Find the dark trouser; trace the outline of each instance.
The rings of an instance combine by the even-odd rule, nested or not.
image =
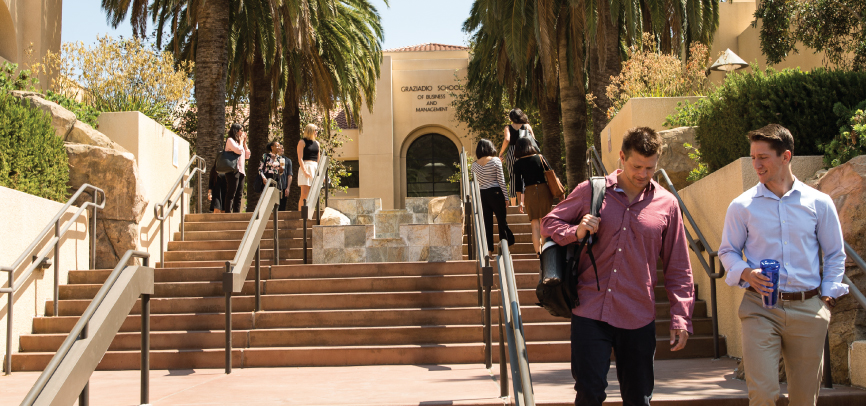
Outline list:
[[[488,251],[493,251],[493,247],[499,242],[493,240],[493,216],[495,213],[499,229],[499,238],[507,240],[510,233],[507,223],[506,214],[507,216],[506,201],[499,186],[494,188],[480,189],[480,193],[487,241]]]
[[[243,194],[244,179],[245,175],[239,172],[230,173],[225,173],[227,186],[225,199],[223,203],[224,211],[228,213],[240,213],[241,198]]]
[[[610,366],[611,349],[615,352],[617,377],[620,384],[621,397],[625,406],[650,405],[654,383],[653,365],[656,346],[656,333],[654,321],[643,327],[632,330],[613,327],[607,323],[587,318],[572,315],[571,334],[571,367],[576,389],[575,406],[601,405],[606,398],[607,377]]]

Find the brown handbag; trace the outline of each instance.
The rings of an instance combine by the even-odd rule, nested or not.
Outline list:
[[[552,195],[556,199],[562,199],[565,193],[565,190],[555,173],[546,161],[543,155],[538,154],[541,158],[542,163],[544,171],[544,175],[548,186]]]

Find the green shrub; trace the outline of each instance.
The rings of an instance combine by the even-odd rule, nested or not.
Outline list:
[[[5,91],[0,91],[0,185],[34,195],[64,203],[67,198],[67,184],[69,177],[68,158],[61,139],[56,136],[49,117],[39,110],[22,105],[20,101]]]
[[[834,167],[844,163],[859,155],[866,154],[866,112],[866,100],[858,104],[855,108],[850,109],[841,103],[836,103],[833,109],[834,113],[840,118],[838,123],[839,127],[839,132],[835,138],[823,147],[824,153],[824,164],[828,167]]]
[[[698,103],[696,140],[700,146],[703,161],[708,164],[710,171],[717,170],[741,157],[749,156],[749,144],[746,136],[748,132],[772,123],[783,125],[790,130],[795,139],[795,155],[823,155],[823,145],[831,142],[838,134],[837,116],[833,112],[833,107],[837,102],[852,106],[866,99],[866,72],[834,71],[819,69],[809,72],[803,72],[798,69],[778,71],[771,68],[765,71],[757,70],[744,74],[730,74],[724,84]]]
[[[699,115],[701,106],[700,105],[704,98],[694,103],[691,103],[687,101],[677,103],[676,112],[666,117],[663,125],[668,128],[674,128],[687,126],[688,127],[697,126],[697,122]]]

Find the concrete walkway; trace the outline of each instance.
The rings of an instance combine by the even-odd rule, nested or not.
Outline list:
[[[295,368],[259,368],[235,369],[230,376],[216,369],[152,371],[150,399],[152,405],[352,405],[356,406],[379,405],[397,406],[410,405],[501,405],[506,404],[499,396],[498,366],[491,372],[478,365],[457,364],[453,365],[419,365]],[[717,361],[707,359],[656,361],[656,386],[653,405],[747,405],[745,383],[731,379],[737,362],[728,358]],[[139,405],[139,371],[96,371],[91,378],[91,402],[92,406]],[[531,365],[537,404],[546,405],[573,405],[574,391],[568,363],[540,363]],[[10,376],[0,376],[0,405],[17,405],[40,374],[31,372],[17,372]],[[866,391],[838,386],[835,390],[823,390],[820,404],[847,405],[866,405]],[[621,404],[613,366],[609,377],[608,404]]]

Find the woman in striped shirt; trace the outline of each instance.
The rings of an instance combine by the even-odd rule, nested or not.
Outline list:
[[[508,200],[501,159],[497,158],[495,148],[491,141],[483,139],[478,142],[476,149],[476,160],[471,167],[472,173],[479,186],[483,216],[489,254],[492,256],[494,244],[493,237],[493,215],[496,215],[500,239],[506,239],[509,246],[514,244],[514,235],[508,227],[506,217],[506,207]]]

